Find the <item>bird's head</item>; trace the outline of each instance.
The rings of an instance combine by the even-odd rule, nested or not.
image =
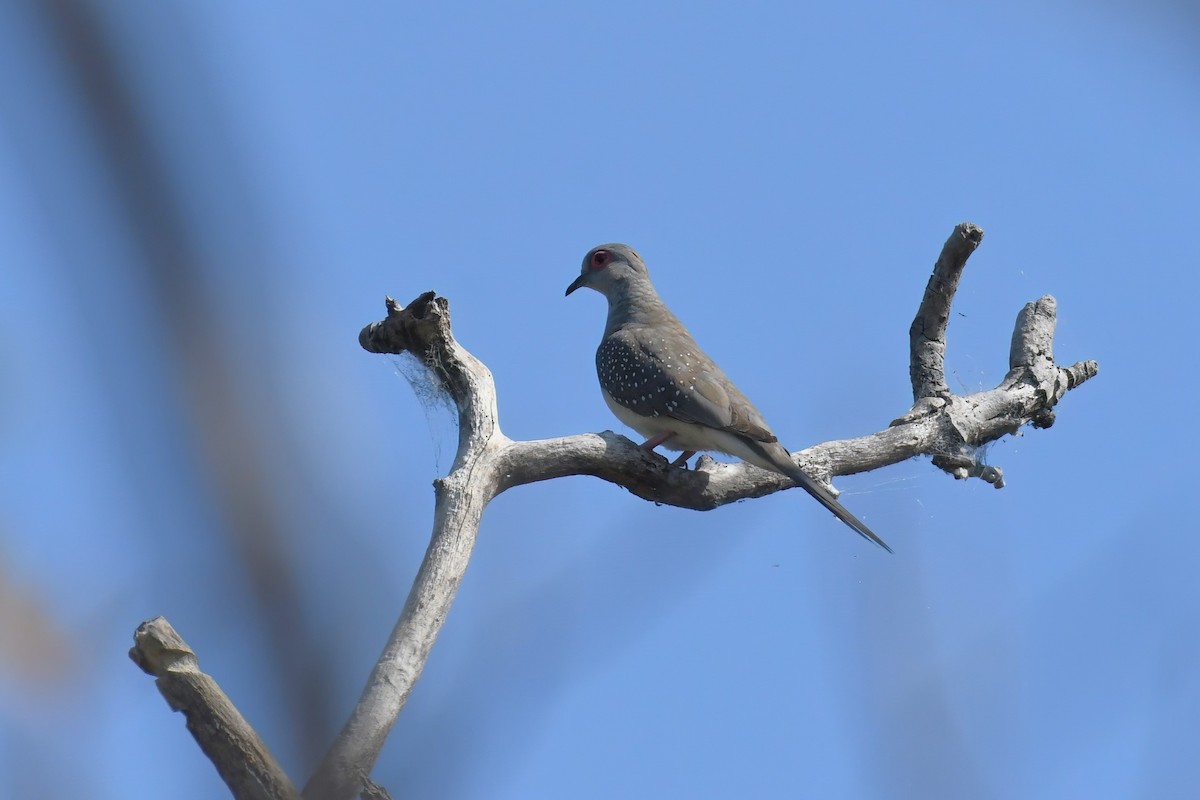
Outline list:
[[[642,259],[634,249],[627,245],[618,243],[611,243],[598,246],[589,251],[583,259],[580,276],[566,289],[566,296],[583,287],[591,288],[611,298],[632,283],[648,281],[648,272]]]

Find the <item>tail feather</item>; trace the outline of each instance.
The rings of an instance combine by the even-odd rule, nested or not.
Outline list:
[[[768,445],[742,437],[743,442],[747,445],[753,454],[758,456],[763,462],[760,466],[770,465],[773,469],[787,476],[830,511],[840,520],[865,539],[878,545],[890,553],[895,552],[867,526],[841,505],[835,497],[822,485],[798,467],[784,448],[774,443]]]
[[[789,477],[848,526],[864,538],[880,546],[888,552],[893,553],[892,548],[888,545],[868,527],[845,508],[820,484],[801,470],[797,468],[794,472],[789,473]]]

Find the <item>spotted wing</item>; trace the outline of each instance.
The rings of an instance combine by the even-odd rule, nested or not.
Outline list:
[[[615,401],[636,413],[648,416],[665,416],[738,434],[760,442],[776,442],[763,417],[688,334],[663,332],[663,326],[624,328],[605,338],[597,352],[597,366],[602,384]]]

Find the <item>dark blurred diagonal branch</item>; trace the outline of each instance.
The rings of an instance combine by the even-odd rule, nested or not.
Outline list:
[[[245,352],[239,340],[228,335],[229,315],[213,288],[212,264],[206,263],[203,243],[208,232],[185,200],[196,190],[170,161],[171,149],[157,115],[172,108],[136,80],[137,55],[154,54],[154,47],[137,36],[150,30],[158,45],[172,43],[170,70],[176,93],[192,105],[211,103],[211,87],[204,82],[201,55],[191,46],[183,6],[167,4],[154,7],[155,24],[133,30],[120,28],[120,14],[95,0],[48,0],[41,7],[80,98],[88,132],[106,166],[118,212],[134,246],[131,264],[148,299],[147,312],[161,315],[153,333],[153,344],[137,355],[143,371],[160,370],[179,386],[171,398],[181,400],[180,429],[169,441],[195,462],[205,481],[189,488],[225,522],[210,529],[216,537],[224,534],[242,569],[220,561],[229,574],[218,580],[242,577],[255,602],[272,667],[285,697],[279,708],[292,717],[288,725],[301,761],[312,762],[324,745],[323,734],[332,726],[329,683],[323,651],[310,635],[304,593],[291,568],[281,509],[285,502],[274,479],[288,460],[289,438],[279,430],[277,414],[256,413],[253,391],[238,382],[238,360]],[[220,122],[221,114],[210,114],[200,146],[205,159],[217,164],[228,190],[219,201],[255,233],[255,215]],[[96,270],[96,264],[82,263],[80,269]],[[243,271],[241,280],[251,280],[254,272]]]
[[[688,508],[707,509],[793,487],[790,480],[743,463],[730,465],[703,458],[694,470],[671,467],[667,460],[610,431],[535,441],[511,441],[500,431],[494,382],[488,369],[457,343],[452,334],[448,300],[426,291],[405,308],[388,297],[386,319],[363,328],[359,344],[372,353],[411,353],[424,360],[459,409],[459,450],[449,475],[437,481],[433,535],[404,609],[350,718],[304,791],[311,800],[351,798],[361,790],[424,665],[467,569],[485,507],[498,493],[515,486],[569,475],[590,474],[614,483],[645,499]],[[1052,408],[1065,393],[1097,373],[1097,364],[1089,360],[1063,369],[1054,364],[1051,350],[1056,307],[1049,295],[1027,306],[1018,317],[1008,375],[997,389],[961,397],[949,393],[942,369],[949,307],[963,267],[983,235],[979,227],[966,223],[957,227],[943,250],[911,331],[914,407],[884,430],[854,439],[823,443],[796,454],[805,470],[825,478],[870,470],[926,453],[957,477],[979,476],[1002,487],[1000,471],[978,463],[977,449],[1030,423],[1045,428],[1053,421]]]
[[[220,688],[212,677],[200,671],[195,654],[163,616],[141,623],[134,635],[134,646],[129,653],[131,659],[145,672],[156,677],[156,684],[171,708],[184,714],[188,729],[214,765],[236,800],[297,800],[300,796],[261,739]]]

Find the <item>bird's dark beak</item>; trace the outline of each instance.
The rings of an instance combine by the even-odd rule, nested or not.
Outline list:
[[[576,290],[585,285],[585,280],[588,276],[588,273],[584,273],[574,280],[567,289],[564,296],[568,296]]]

